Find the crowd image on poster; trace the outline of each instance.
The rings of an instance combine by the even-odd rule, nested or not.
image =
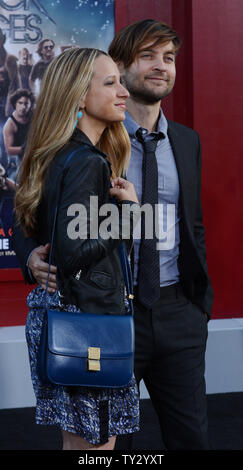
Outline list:
[[[77,46],[84,47],[96,47],[100,49],[107,50],[114,34],[114,0],[0,0],[0,268],[13,268],[18,267],[18,261],[11,247],[11,240],[13,221],[13,203],[16,185],[18,181],[18,171],[23,157],[28,131],[44,73],[52,59],[68,48]]]

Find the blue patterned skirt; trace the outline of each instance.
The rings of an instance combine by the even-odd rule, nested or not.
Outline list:
[[[135,379],[133,378],[128,386],[119,389],[109,388],[68,387],[57,385],[44,385],[40,382],[37,371],[37,356],[44,313],[44,290],[38,286],[29,295],[27,299],[29,311],[26,323],[26,336],[28,348],[32,382],[37,402],[36,407],[36,424],[55,425],[66,431],[74,433],[94,444],[106,443],[109,437],[122,434],[132,433],[139,430],[139,395]],[[59,301],[58,292],[52,295],[47,293],[48,305],[52,308],[59,308]],[[81,312],[77,307],[68,305],[65,309],[74,312]]]

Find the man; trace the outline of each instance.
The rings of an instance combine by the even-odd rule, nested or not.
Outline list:
[[[8,53],[4,46],[6,39],[6,35],[4,35],[2,30],[0,27],[0,116],[1,120],[4,117],[9,116],[11,112],[11,108],[9,100],[10,96],[19,86],[19,80],[17,68],[17,58],[13,55]]]
[[[34,93],[37,95],[39,90],[35,87],[36,82],[38,82],[38,86],[40,83],[49,64],[53,59],[54,57],[54,50],[55,44],[53,40],[48,39],[44,39],[39,43],[38,47],[37,52],[40,57],[40,60],[33,66],[29,79],[29,84],[32,91]]]
[[[9,83],[9,79],[7,71],[4,66],[0,66],[0,126],[2,126],[2,123],[5,122],[6,118],[5,110],[8,93]]]
[[[7,169],[8,175],[14,180],[23,155],[28,131],[30,123],[32,106],[33,106],[34,100],[33,94],[29,90],[23,89],[19,89],[11,95],[10,102],[14,110],[12,114],[8,119],[3,128],[4,145],[9,159],[9,165]]]
[[[135,356],[135,374],[138,384],[143,378],[159,418],[163,439],[167,449],[208,449],[206,404],[204,370],[207,324],[212,306],[213,294],[207,271],[205,245],[200,194],[201,164],[199,137],[195,131],[173,122],[167,121],[160,107],[160,101],[172,91],[175,80],[175,60],[180,44],[179,36],[168,26],[158,21],[143,20],[127,26],[117,33],[108,51],[120,68],[122,79],[130,94],[127,104],[127,114],[125,125],[131,138],[132,152],[127,178],[134,183],[138,198],[144,204],[166,208],[174,207],[174,216],[166,220],[173,224],[169,231],[174,233],[173,244],[159,243],[155,235],[151,241],[145,238],[143,224],[141,241],[134,239],[134,254],[132,262],[134,272],[135,298],[134,302],[136,335]],[[49,246],[39,247],[31,254],[30,249],[36,247],[33,240],[27,240],[29,251],[22,258],[23,270],[27,276],[27,267],[23,265],[30,253],[30,266],[33,274],[41,285],[45,286],[47,265],[44,261]],[[55,267],[52,271],[52,288],[55,289]]]
[[[18,55],[19,57],[18,70],[20,82],[20,88],[25,89],[30,89],[29,81],[29,77],[33,66],[32,63],[32,56],[27,48],[23,48],[19,51]]]
[[[12,204],[10,202],[13,198],[16,189],[14,181],[8,177],[4,167],[0,164],[0,228],[1,233],[8,233],[9,226],[9,222],[6,218],[6,211],[8,211],[10,204],[11,204],[10,210],[12,211]],[[2,218],[1,216],[2,214],[3,216]]]

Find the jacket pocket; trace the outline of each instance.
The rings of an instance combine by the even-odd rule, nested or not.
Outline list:
[[[106,272],[96,271],[92,271],[89,275],[89,279],[97,286],[100,288],[105,289],[113,289],[117,287],[117,284],[115,278],[111,276],[112,275]]]

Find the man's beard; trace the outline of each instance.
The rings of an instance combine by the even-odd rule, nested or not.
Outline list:
[[[126,88],[130,94],[131,98],[135,101],[144,104],[154,104],[159,102],[164,98],[169,95],[172,90],[173,87],[170,88],[170,87],[165,90],[158,91],[147,89],[144,86],[143,88],[132,84],[131,83],[127,83],[125,77],[123,77],[122,83]]]

